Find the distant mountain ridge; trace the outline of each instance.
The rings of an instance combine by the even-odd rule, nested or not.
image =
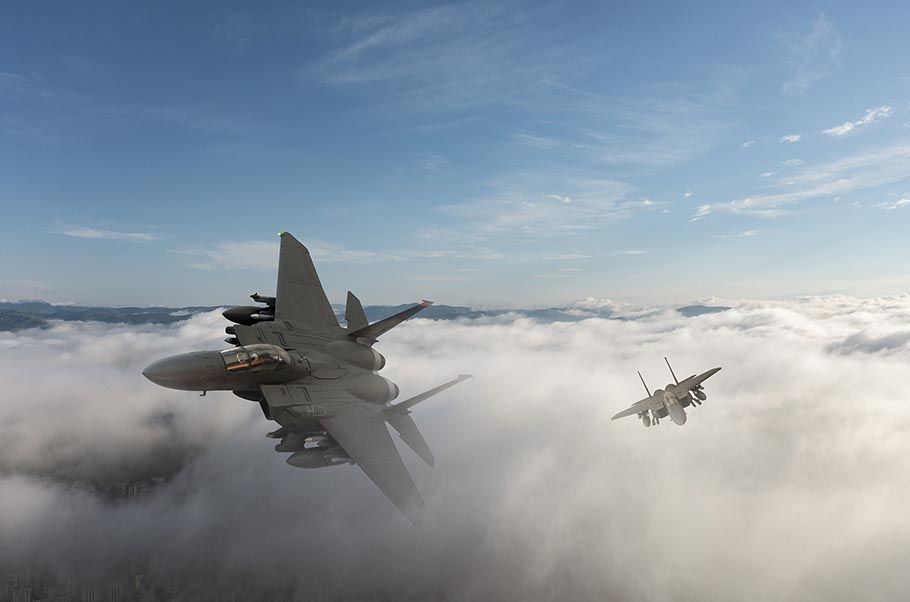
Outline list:
[[[14,331],[35,328],[49,328],[51,321],[93,321],[128,324],[171,324],[188,319],[196,314],[215,310],[229,305],[176,307],[104,307],[69,305],[55,305],[42,301],[19,301],[15,302],[0,302],[0,331]],[[463,306],[433,305],[419,314],[421,318],[441,320],[493,318],[505,315],[515,315],[545,322],[575,322],[590,318],[635,319],[658,313],[668,308],[656,308],[624,315],[609,303],[601,304],[581,303],[562,307],[531,309],[477,309]],[[411,305],[403,304],[394,306],[386,305],[365,306],[364,311],[371,322],[393,314]],[[686,317],[726,311],[730,307],[701,305],[690,305],[674,309]],[[344,306],[334,304],[333,308],[343,325]]]

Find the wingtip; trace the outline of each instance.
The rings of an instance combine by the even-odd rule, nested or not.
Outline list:
[[[456,380],[463,381],[473,378],[473,374],[459,374]]]
[[[424,307],[429,307],[433,305],[434,303],[433,301],[425,300],[425,299],[421,301],[420,305]]]

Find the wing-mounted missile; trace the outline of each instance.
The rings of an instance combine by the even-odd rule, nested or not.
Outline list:
[[[280,452],[296,452],[306,448],[306,433],[291,432],[282,437],[281,441],[275,445],[275,451]]]

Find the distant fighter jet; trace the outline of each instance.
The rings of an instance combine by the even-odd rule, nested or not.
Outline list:
[[[278,452],[294,452],[286,459],[290,465],[303,468],[315,468],[355,462],[405,516],[415,524],[421,520],[424,503],[391,438],[386,423],[391,424],[410,448],[431,467],[435,458],[410,415],[411,407],[471,377],[466,374],[397,404],[390,404],[400,393],[397,385],[376,373],[385,366],[385,358],[372,347],[381,335],[432,304],[427,301],[369,325],[359,299],[348,291],[345,315],[347,327],[341,328],[322,287],[308,250],[289,233],[281,233],[277,297],[250,296],[263,306],[232,307],[222,314],[236,325],[225,328],[233,349],[185,353],[156,361],[143,370],[143,375],[158,385],[174,389],[199,391],[230,390],[240,397],[259,403],[266,418],[282,425],[267,436],[281,440],[275,448]]]
[[[702,383],[721,369],[720,367],[714,368],[699,375],[692,375],[681,382],[677,379],[669,362],[665,356],[665,360],[675,382],[666,385],[665,389],[656,389],[652,395],[639,371],[638,374],[647,393],[648,397],[637,402],[627,409],[613,416],[612,420],[638,414],[645,427],[658,424],[661,418],[669,416],[674,423],[678,425],[686,424],[687,416],[684,408],[690,405],[700,405],[707,397],[703,390]]]

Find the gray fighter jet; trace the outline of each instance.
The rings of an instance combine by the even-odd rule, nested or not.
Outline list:
[[[186,353],[155,361],[142,374],[157,385],[174,389],[200,391],[227,390],[244,399],[258,402],[266,418],[281,425],[267,436],[280,440],[275,451],[292,453],[286,462],[294,467],[313,468],[356,463],[411,522],[419,523],[425,505],[391,438],[386,423],[390,424],[410,448],[431,467],[435,458],[410,415],[411,407],[471,377],[466,374],[404,401],[392,404],[400,392],[397,385],[376,373],[385,366],[385,358],[372,347],[381,335],[432,304],[428,300],[369,325],[359,299],[348,291],[345,315],[347,327],[341,328],[322,287],[308,250],[289,233],[281,233],[277,297],[251,296],[260,306],[233,307],[222,314],[236,324],[225,329],[233,349]]]
[[[612,420],[637,414],[645,427],[658,424],[661,418],[669,416],[676,425],[686,424],[687,416],[684,408],[693,405],[700,405],[707,397],[703,390],[702,383],[721,369],[717,367],[698,375],[692,375],[681,382],[677,379],[669,362],[665,356],[665,361],[676,384],[670,383],[663,389],[658,389],[651,393],[640,372],[639,376],[648,396],[634,404],[629,408],[613,416]]]

